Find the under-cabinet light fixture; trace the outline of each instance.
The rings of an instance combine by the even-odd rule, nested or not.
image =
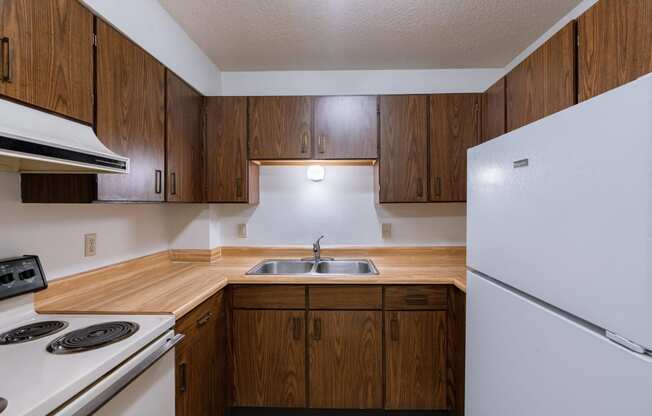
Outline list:
[[[311,165],[307,167],[306,174],[308,179],[314,182],[319,182],[324,180],[325,174],[325,170],[323,166],[319,165]]]

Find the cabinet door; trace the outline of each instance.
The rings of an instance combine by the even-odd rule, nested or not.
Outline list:
[[[333,96],[331,97],[319,97],[315,99],[315,119],[316,159],[377,159],[378,135],[378,113],[377,96]]]
[[[309,311],[310,332],[309,352],[310,408],[365,409],[382,408],[383,403],[382,392],[382,312],[378,311]]]
[[[446,201],[461,202],[466,200],[466,150],[478,144],[480,132],[480,94],[438,94],[430,96],[430,201]]]
[[[578,18],[579,45],[578,52],[579,101],[583,101],[635,79],[652,71],[652,2],[648,0],[602,0]]]
[[[0,5],[0,38],[4,38],[0,49],[2,65],[0,80],[0,94],[88,123],[93,123],[93,37],[93,15],[76,0],[58,0],[44,1],[22,0],[1,0]]]
[[[428,97],[424,95],[380,96],[380,159],[378,165],[379,202],[383,203],[400,202],[426,202],[428,198],[427,191],[428,169]]]
[[[179,321],[176,326],[176,331],[187,336],[176,349],[176,416],[213,415],[220,415],[224,414],[226,387],[224,383],[226,340],[226,323],[223,294],[219,293],[206,301]]]
[[[507,131],[511,131],[542,118],[576,104],[575,70],[576,42],[575,23],[571,22],[541,46],[510,72],[506,77],[507,125]]]
[[[484,142],[506,133],[506,105],[505,76],[493,85],[483,94],[482,100],[482,129],[481,142]]]
[[[298,97],[285,96],[281,97],[249,97],[249,159],[309,159],[312,155],[312,98],[304,96]]]
[[[233,310],[233,337],[232,341],[234,374],[233,401],[235,407],[306,407],[305,360],[305,311],[265,310]]]
[[[203,202],[203,152],[201,127],[202,123],[202,96],[177,76],[168,70],[166,71],[167,85],[166,93],[167,97],[166,111],[167,149],[167,200],[171,202]]]
[[[165,153],[165,68],[148,54],[121,34],[99,19],[97,25],[97,117],[96,128],[98,137],[110,149],[119,154],[130,158],[130,172],[126,175],[116,175],[102,174],[98,175],[98,199],[108,201],[163,201]]]
[[[206,121],[206,164],[207,202],[235,202],[258,203],[258,166],[248,161],[247,154],[247,97],[206,97],[205,101]]]
[[[385,312],[386,356],[386,409],[448,409],[446,389],[447,371],[446,346],[447,328],[446,312],[422,311],[401,311]]]

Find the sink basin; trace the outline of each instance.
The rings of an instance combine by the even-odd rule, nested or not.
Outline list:
[[[322,260],[316,264],[310,260],[294,260],[266,260],[258,264],[245,274],[250,275],[349,275],[353,276],[358,275],[375,275],[380,274],[371,260]]]
[[[379,274],[370,260],[328,260],[328,261],[320,261],[314,271],[318,274],[333,274],[358,275]]]
[[[267,260],[260,263],[250,270],[247,274],[252,275],[278,275],[301,274],[309,274],[313,269],[314,263],[313,261],[293,260]]]

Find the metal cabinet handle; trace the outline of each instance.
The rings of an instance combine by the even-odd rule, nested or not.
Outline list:
[[[180,384],[179,389],[182,393],[187,391],[187,363],[183,362],[179,364],[180,378]]]
[[[243,195],[243,183],[242,178],[238,178],[240,177],[236,178],[236,198],[241,198]]]
[[[435,196],[437,197],[441,197],[442,193],[442,184],[441,177],[436,177],[435,182]]]
[[[305,153],[307,152],[308,142],[308,133],[304,133],[302,137],[301,148],[301,153]]]
[[[211,312],[207,312],[206,314],[196,321],[197,326],[200,327],[204,325],[211,319],[212,315],[212,313]]]
[[[325,135],[321,135],[319,138],[319,153],[321,154],[325,153],[326,139]]]
[[[320,318],[316,318],[313,322],[313,339],[317,341],[321,340],[321,320]]]
[[[392,341],[398,341],[399,339],[399,325],[398,318],[395,314],[391,319],[390,324],[390,337]]]
[[[2,70],[1,80],[4,82],[12,83],[11,59],[10,38],[6,37],[2,37],[0,40],[0,59]]]
[[[162,190],[162,171],[160,170],[155,170],[155,193],[157,194],[161,194]]]
[[[476,100],[474,111],[475,109],[475,115],[474,113],[476,132],[476,138],[475,143],[477,144],[481,142],[482,140],[482,122],[480,106],[478,102]]]
[[[170,191],[170,195],[176,195],[177,191],[176,186],[176,173],[174,172],[173,171],[170,175],[170,180],[171,184]]]
[[[294,317],[295,318],[292,318],[293,340],[300,340],[301,338],[301,331],[300,318]]]
[[[428,303],[428,297],[425,295],[418,294],[415,294],[411,295],[406,295],[404,298],[405,303],[409,305],[427,305]]]
[[[418,178],[417,181],[417,197],[421,198],[424,195],[423,182],[422,178]]]

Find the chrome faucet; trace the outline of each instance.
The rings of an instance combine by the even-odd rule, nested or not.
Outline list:
[[[313,248],[314,262],[318,264],[321,259],[321,251],[320,242],[324,237],[322,234],[313,244]]]

